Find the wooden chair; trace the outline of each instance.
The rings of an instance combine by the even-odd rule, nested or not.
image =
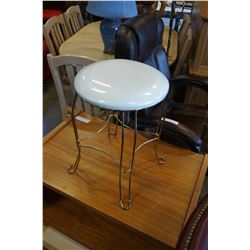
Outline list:
[[[185,62],[186,61],[192,45],[192,30],[189,26],[184,34],[181,34],[182,36],[178,43],[178,56],[173,68],[172,73],[173,76],[176,76],[182,73],[182,69]]]
[[[64,21],[63,15],[58,15],[60,16],[55,16],[50,18],[43,26],[43,31],[44,37],[46,41],[49,51],[54,56],[59,54],[59,48],[64,41],[69,38],[69,34]]]
[[[183,19],[182,25],[181,26],[178,32],[178,41],[179,47],[183,46],[183,44],[185,40],[185,36],[188,30],[191,26],[191,17],[189,15],[185,15]]]
[[[59,100],[60,107],[62,115],[62,118],[65,119],[69,113],[70,113],[71,109],[69,105],[66,100],[65,91],[64,92],[62,77],[60,68],[65,66],[66,70],[66,73],[69,80],[72,93],[72,98],[75,92],[74,87],[75,86],[73,86],[75,74],[81,69],[85,66],[86,66],[96,61],[87,57],[79,56],[72,56],[68,55],[60,56],[62,55],[56,56],[51,55],[53,54],[48,54],[47,57],[52,76],[54,81]],[[76,104],[76,108],[81,111],[84,111],[85,113],[93,115],[94,109],[93,111],[93,107],[89,104],[85,102],[81,103],[79,97]]]
[[[79,5],[75,5],[77,6],[71,6],[63,15],[65,22],[66,25],[70,35],[71,36],[80,30],[84,25],[84,24],[81,12]]]

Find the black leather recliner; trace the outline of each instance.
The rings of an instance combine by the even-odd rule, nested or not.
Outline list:
[[[167,112],[166,118],[167,117],[180,123],[169,121],[164,122],[163,132],[161,138],[167,141],[190,149],[195,152],[207,152],[207,107],[202,107],[194,105],[189,105],[177,102],[173,97],[175,88],[185,86],[185,87],[190,86],[199,88],[207,92],[208,88],[207,84],[203,81],[186,76],[178,76],[172,79],[168,61],[167,55],[162,43],[162,39],[164,28],[162,19],[152,14],[142,14],[128,20],[119,27],[116,34],[116,45],[115,58],[128,59],[143,62],[154,67],[163,73],[168,78],[170,85],[170,90],[164,108],[164,112]],[[145,110],[138,112],[138,129],[144,129],[153,128],[159,118],[161,107],[161,102],[160,104]]]

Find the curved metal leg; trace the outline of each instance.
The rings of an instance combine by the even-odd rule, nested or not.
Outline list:
[[[132,171],[134,162],[134,158],[136,149],[137,129],[137,111],[135,111],[135,116],[134,135],[134,139],[132,155],[131,162],[129,167],[129,171],[124,171],[122,167],[123,154],[124,142],[124,111],[122,114],[122,136],[121,155],[120,160],[119,179],[119,186],[120,202],[120,206],[125,210],[127,210],[132,207],[131,194],[131,187]],[[122,177],[122,173],[127,173],[129,174],[128,191],[128,198],[126,202],[124,200],[122,193],[122,183],[121,179]]]
[[[82,141],[90,139],[100,133],[109,125],[111,117],[113,116],[111,115],[109,115],[107,120],[103,126],[96,132],[95,133],[94,135],[90,135],[84,138],[80,139],[80,141]]]
[[[124,141],[124,112],[122,112],[122,127],[121,148],[120,156],[119,173],[119,192],[120,206],[124,209],[125,209],[122,198],[122,170],[123,155]]]
[[[164,164],[166,160],[165,159],[164,157],[158,155],[157,149],[159,140],[160,140],[161,132],[162,134],[163,125],[161,121],[163,119],[164,122],[165,118],[165,113],[167,112],[164,112],[164,106],[167,100],[165,97],[165,100],[162,102],[161,113],[157,126],[156,132],[156,136],[155,139],[156,137],[154,148],[155,155],[157,160],[158,164]]]
[[[69,166],[67,169],[68,173],[72,174],[76,172],[81,158],[81,151],[79,145],[78,148],[78,154],[74,164]]]
[[[117,160],[111,153],[104,150],[100,148],[94,146],[88,145],[87,144],[81,145],[81,141],[89,139],[95,136],[99,133],[102,132],[108,125],[108,135],[109,137],[112,135],[116,136],[117,135],[117,131],[118,123],[117,117],[114,113],[111,115],[109,115],[107,120],[103,126],[93,135],[91,135],[81,139],[79,137],[75,120],[74,110],[76,102],[78,96],[79,95],[75,94],[72,106],[71,117],[72,122],[73,126],[76,143],[77,144],[78,154],[74,164],[70,166],[66,169],[69,171],[67,172],[71,174],[76,172],[80,161],[81,159],[81,147],[85,147],[97,150],[102,152],[111,157],[113,160],[117,162]],[[110,121],[112,117],[115,117],[116,119],[116,128],[115,133],[110,133]]]
[[[134,133],[134,138],[133,149],[131,162],[130,166],[129,179],[129,185],[128,196],[128,200],[131,204],[131,185],[132,173],[134,161],[136,147],[137,133],[137,111],[135,111],[135,116]],[[132,207],[132,204],[131,205]]]
[[[161,164],[165,162],[165,161],[162,157],[158,157],[157,152],[157,147],[161,132],[162,128],[161,118],[160,118],[155,136],[155,138],[148,140],[140,145],[136,149],[137,131],[137,111],[135,111],[134,128],[134,138],[132,155],[131,160],[127,168],[123,168],[124,139],[124,128],[128,126],[125,125],[125,112],[122,112],[122,120],[121,122],[117,115],[113,113],[113,114],[109,116],[107,121],[103,127],[97,131],[96,135],[105,129],[104,128],[108,125],[108,137],[110,138],[111,135],[117,136],[117,131],[118,123],[120,122],[122,126],[122,138],[120,155],[119,170],[119,193],[120,207],[125,210],[127,210],[132,207],[131,194],[132,173],[134,162],[135,153],[144,145],[150,142],[155,141],[155,146],[154,148],[158,163]],[[76,92],[74,98],[72,105],[71,118],[76,142],[78,151],[78,154],[76,158],[75,163],[68,168],[68,173],[72,174],[76,172],[81,158],[81,147],[86,147],[94,149],[101,151],[111,157],[116,161],[112,154],[102,149],[89,145],[81,145],[78,133],[75,119],[74,110],[76,102],[78,96]],[[126,201],[122,192],[122,174],[129,174],[127,198]],[[116,126],[115,133],[111,133],[110,122],[111,117],[115,117],[116,121]],[[93,136],[89,136],[83,139],[89,139]]]
[[[76,172],[81,158],[81,152],[80,141],[76,125],[74,111],[75,106],[76,102],[78,96],[76,92],[74,98],[72,105],[71,115],[71,119],[74,131],[75,138],[77,146],[78,152],[78,154],[76,160],[74,164],[68,167],[68,173],[72,174]]]
[[[161,133],[162,129],[162,124],[160,127],[160,131],[157,135],[157,139],[155,141],[154,150],[155,154],[158,164],[164,164],[166,160],[165,159],[164,157],[158,155],[157,149],[159,140],[160,138]]]
[[[116,125],[115,132],[113,133],[111,133],[111,129],[110,126],[111,122],[109,120],[108,127],[108,138],[110,139],[111,136],[113,136],[117,137],[117,132],[118,122],[118,118],[114,111],[113,112],[111,116],[116,119]]]

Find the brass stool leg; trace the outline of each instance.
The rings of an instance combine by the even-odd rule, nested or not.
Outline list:
[[[165,119],[166,115],[166,112],[164,112],[164,107],[166,104],[167,98],[164,99],[166,100],[163,100],[161,108],[161,112],[158,122],[156,132],[156,137],[154,138],[158,138],[155,140],[154,149],[155,154],[158,164],[164,164],[166,160],[165,159],[165,158],[158,155],[157,149],[160,138],[162,131],[163,127],[163,123]],[[163,122],[161,121],[163,118]]]
[[[158,155],[157,149],[160,138],[160,137],[162,130],[162,124],[159,124],[159,126],[156,133],[156,138],[157,138],[154,143],[154,150],[155,154],[158,164],[164,164],[165,162],[165,158]]]
[[[134,162],[134,158],[136,149],[137,129],[137,111],[135,111],[135,115],[134,134],[134,139],[132,155],[131,161],[128,172],[124,172],[122,166],[123,157],[124,139],[124,112],[122,112],[122,137],[121,154],[120,159],[119,178],[119,189],[120,201],[120,205],[122,209],[127,210],[132,207],[131,196],[131,183],[133,166]],[[122,177],[122,173],[126,174],[127,173],[129,174],[128,191],[128,198],[126,203],[128,204],[124,205],[124,199],[122,193],[122,183],[121,179]]]
[[[109,120],[108,127],[108,138],[110,139],[111,136],[113,136],[117,137],[117,133],[118,121],[117,116],[113,110],[112,115],[112,117],[115,118],[116,122],[116,126],[115,131],[114,133],[111,133],[110,123],[111,123]]]
[[[72,105],[71,115],[71,119],[73,127],[76,143],[77,144],[78,154],[76,160],[74,164],[68,167],[68,173],[70,173],[71,174],[76,172],[81,158],[81,152],[80,141],[76,125],[74,111],[75,106],[78,95],[76,92],[74,98]]]

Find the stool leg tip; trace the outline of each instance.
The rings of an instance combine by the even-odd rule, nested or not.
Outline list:
[[[67,168],[67,172],[70,174],[72,174],[76,173],[77,168],[75,167],[73,166],[75,165],[71,165]]]
[[[165,158],[161,157],[159,157],[157,158],[158,164],[164,164],[166,162]]]
[[[129,201],[128,199],[127,206],[125,206],[123,200],[120,200],[120,206],[122,209],[127,210],[131,208],[132,207],[132,203],[130,199]]]

